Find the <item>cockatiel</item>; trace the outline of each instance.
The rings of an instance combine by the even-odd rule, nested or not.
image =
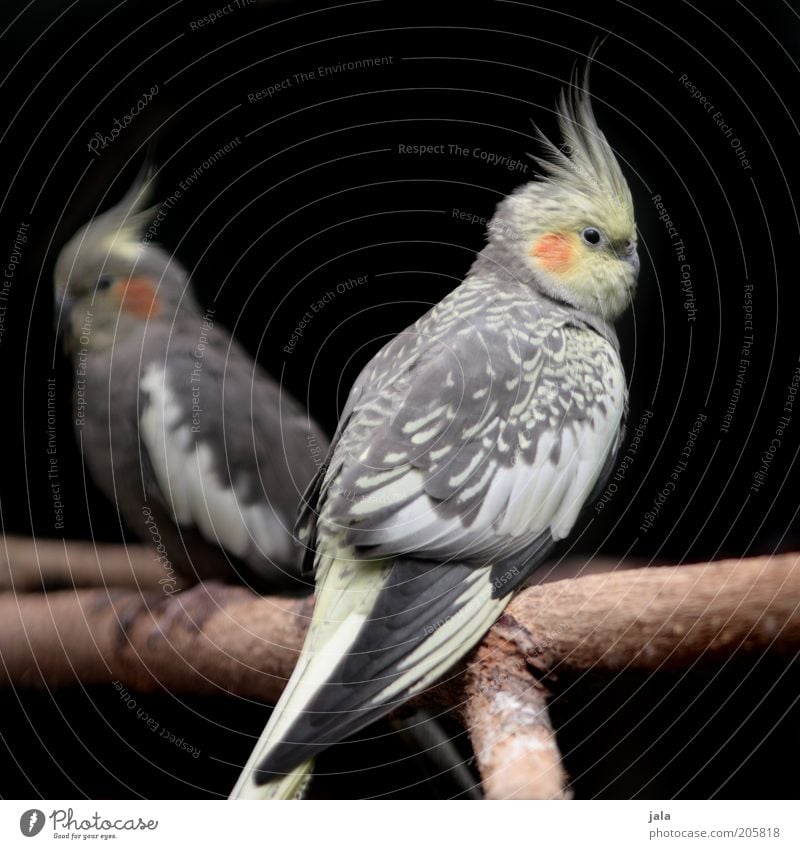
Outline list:
[[[164,562],[188,577],[229,579],[236,573],[260,590],[300,590],[311,583],[300,579],[300,549],[292,532],[301,495],[327,451],[327,439],[299,403],[282,390],[195,299],[186,270],[161,247],[140,240],[155,210],[145,208],[153,175],[145,169],[119,204],[86,224],[63,248],[54,267],[60,329],[75,370],[74,408],[76,428],[85,463],[95,483],[116,506],[127,527],[143,540],[158,543]]]
[[[543,174],[501,202],[488,228],[488,242],[461,285],[371,359],[352,388],[326,462],[309,489],[299,524],[301,536],[313,551],[317,603],[304,649],[283,695],[232,794],[239,798],[289,798],[302,794],[314,755],[387,713],[434,682],[478,642],[554,544],[568,536],[584,503],[608,475],[623,434],[628,391],[612,324],[632,300],[639,269],[632,195],[612,150],[596,123],[585,81],[562,93],[557,112],[565,144],[561,149],[542,137],[547,156],[537,159]]]

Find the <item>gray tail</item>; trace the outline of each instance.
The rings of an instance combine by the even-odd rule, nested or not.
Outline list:
[[[230,795],[230,799],[269,800],[291,800],[302,799],[305,795],[313,774],[314,760],[310,760],[303,763],[285,775],[261,784],[256,783],[253,772],[244,772]]]

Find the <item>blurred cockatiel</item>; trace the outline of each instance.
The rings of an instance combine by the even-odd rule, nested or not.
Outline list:
[[[555,542],[568,536],[584,503],[607,477],[623,435],[627,390],[613,323],[632,300],[639,268],[632,196],[612,149],[597,126],[585,82],[562,94],[557,115],[566,146],[559,148],[542,137],[547,156],[538,160],[543,176],[502,201],[488,228],[488,243],[461,284],[421,319],[386,345],[364,369],[351,390],[326,463],[310,487],[298,527],[313,556],[318,601],[302,656],[232,796],[243,798],[293,797],[301,794],[314,755],[391,710],[438,679],[482,637]]]
[[[152,175],[145,169],[119,204],[82,227],[60,252],[55,271],[60,330],[75,370],[74,412],[82,453],[93,480],[117,508],[127,527],[143,540],[163,543],[168,562],[187,577],[228,579],[235,572],[259,589],[302,589],[299,551],[292,531],[301,495],[327,450],[327,440],[304,409],[273,381],[194,298],[186,270],[163,249],[140,239],[155,210],[145,208]]]

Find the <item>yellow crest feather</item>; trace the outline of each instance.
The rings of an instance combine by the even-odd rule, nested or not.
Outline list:
[[[587,65],[582,84],[574,76],[568,88],[561,91],[556,110],[558,125],[565,144],[557,146],[536,127],[537,136],[545,151],[545,156],[532,156],[542,170],[540,181],[548,182],[567,192],[584,196],[594,203],[606,209],[609,216],[617,220],[622,227],[633,223],[634,215],[631,193],[618,161],[604,134],[600,129],[593,112],[589,90],[589,65]]]

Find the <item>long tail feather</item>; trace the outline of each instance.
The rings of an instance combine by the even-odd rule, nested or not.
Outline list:
[[[270,784],[272,777],[288,774],[324,749],[358,731],[386,714],[437,678],[476,643],[502,611],[509,599],[493,597],[492,567],[475,567],[455,563],[442,570],[436,563],[399,559],[392,561],[361,561],[336,557],[329,562],[321,581],[318,575],[318,595],[312,625],[297,666],[252,755],[235,792],[240,795],[243,788]]]
[[[250,769],[250,765],[244,770],[230,796],[231,799],[268,800],[291,800],[302,799],[305,795],[313,775],[314,760],[309,760],[300,765],[284,776],[279,777],[264,784],[257,784],[254,779],[255,773]]]

